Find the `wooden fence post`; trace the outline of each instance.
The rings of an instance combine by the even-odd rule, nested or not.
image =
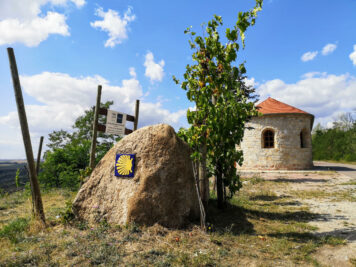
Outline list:
[[[30,181],[32,196],[33,203],[35,207],[34,208],[35,217],[41,220],[45,225],[45,217],[40,190],[37,178],[33,153],[30,137],[25,108],[22,94],[16,61],[13,48],[7,48],[9,60],[16,102],[17,106],[18,114],[20,122],[24,145],[26,153],[27,162],[29,170]]]
[[[93,128],[93,132],[91,146],[90,158],[90,162],[89,167],[90,165],[91,170],[93,170],[95,166],[95,158],[96,146],[97,134],[98,120],[100,107],[101,95],[102,87],[100,84],[98,87],[96,103],[95,111],[94,116]]]
[[[137,130],[138,122],[139,114],[139,110],[140,100],[137,99],[136,101],[135,112],[134,128],[134,131]]]
[[[37,158],[36,169],[36,173],[38,177],[40,166],[41,153],[43,141],[44,137],[42,136],[41,135],[40,140],[38,152]]]

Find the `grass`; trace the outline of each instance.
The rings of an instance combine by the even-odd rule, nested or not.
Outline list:
[[[337,171],[333,170],[326,170],[328,171],[323,171],[313,172],[318,174],[320,175],[331,176],[333,174],[337,174]]]
[[[317,261],[313,258],[313,254],[317,249],[326,245],[337,246],[344,244],[344,240],[336,237],[316,237],[310,233],[316,229],[307,223],[316,218],[316,214],[311,213],[307,207],[299,204],[291,195],[277,195],[273,189],[278,186],[285,186],[285,183],[274,183],[255,176],[250,184],[245,186],[223,211],[216,209],[216,199],[211,199],[209,211],[210,231],[204,232],[196,225],[192,224],[183,229],[170,229],[157,225],[152,226],[126,225],[110,225],[103,221],[95,225],[88,225],[84,222],[60,220],[62,215],[68,213],[67,201],[73,200],[75,194],[65,190],[54,190],[43,193],[43,201],[48,225],[47,229],[39,227],[31,220],[30,203],[27,195],[19,192],[5,196],[0,199],[0,206],[7,207],[0,212],[0,266],[13,266],[36,265],[45,266],[68,265],[91,266],[98,265],[111,266],[240,266],[318,265]]]
[[[344,183],[341,183],[341,185],[356,185],[356,180],[352,180]]]
[[[12,221],[3,227],[0,231],[0,238],[7,238],[13,243],[17,243],[23,239],[23,234],[25,231],[29,226],[29,220],[26,218],[17,218]]]
[[[257,175],[252,176],[254,177],[248,178],[242,178],[241,181],[246,183],[249,184],[255,185],[256,184],[263,183],[265,180],[259,176]]]
[[[356,165],[356,162],[352,161],[347,161],[341,160],[335,161],[337,160],[319,160],[321,161],[333,163],[341,163],[345,164]]]
[[[290,191],[291,194],[299,198],[306,199],[314,199],[327,198],[332,199],[335,201],[345,201],[356,202],[356,190],[352,188],[351,189],[340,191],[333,191],[315,190],[293,191],[295,190]]]
[[[352,266],[356,266],[356,258],[352,258],[351,257],[350,262],[352,265]]]

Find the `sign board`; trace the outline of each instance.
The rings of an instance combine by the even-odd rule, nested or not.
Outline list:
[[[107,115],[106,128],[105,133],[110,134],[120,135],[124,135],[125,133],[126,118],[126,114],[111,110],[109,110],[107,111]]]
[[[116,155],[115,166],[115,176],[120,177],[134,177],[135,156],[135,154],[118,154]]]

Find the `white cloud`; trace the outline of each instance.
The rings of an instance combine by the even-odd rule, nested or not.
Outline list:
[[[113,47],[118,44],[122,43],[122,41],[128,38],[127,34],[128,28],[128,23],[135,20],[135,15],[131,15],[132,9],[130,6],[122,18],[117,11],[110,9],[105,13],[100,6],[96,11],[96,15],[104,20],[99,20],[89,23],[94,28],[98,28],[103,31],[108,32],[109,38],[105,43],[105,47]]]
[[[318,51],[314,51],[312,52],[307,52],[302,55],[301,60],[304,62],[313,60],[317,55],[318,53]]]
[[[65,23],[66,18],[64,15],[54,12],[48,12],[46,16],[42,18],[39,17],[27,22],[21,22],[17,19],[9,19],[0,21],[0,45],[7,44],[11,44],[17,42],[23,43],[27,46],[31,47],[39,45],[43,41],[47,39],[50,34],[59,34],[65,36],[70,36],[66,22]]]
[[[255,78],[251,77],[253,78],[245,78],[245,83],[248,87],[249,86],[255,87],[259,85],[259,83],[255,81]]]
[[[325,76],[328,74],[325,72],[310,72],[306,73],[301,76],[303,79],[307,79],[312,78],[316,76]]]
[[[353,64],[354,65],[356,66],[356,43],[353,47],[353,49],[354,49],[352,53],[350,53],[349,57]]]
[[[135,103],[136,99],[142,99],[144,94],[142,87],[136,76],[136,72],[134,68],[129,68],[131,78],[122,80],[121,85],[113,85],[103,77],[98,75],[81,77],[73,77],[67,74],[63,73],[44,72],[36,75],[20,77],[22,86],[25,93],[41,103],[37,105],[26,105],[26,110],[34,151],[36,151],[38,140],[41,135],[47,137],[48,133],[58,129],[70,130],[76,118],[81,115],[84,111],[95,104],[97,89],[98,84],[102,85],[102,102],[113,100],[115,104],[110,108],[129,114],[134,114]],[[0,142],[0,158],[24,158],[24,154],[20,127],[19,126],[17,112],[14,110],[4,116],[0,116],[0,128],[5,130],[0,131],[0,140],[6,140],[6,142]],[[142,101],[140,105],[139,127],[159,123],[166,123],[170,124],[177,129],[182,124],[181,120],[185,118],[186,110],[180,110],[173,112],[163,107],[161,102],[153,103]],[[128,123],[127,128],[134,127]]]
[[[146,67],[145,72],[145,76],[149,78],[152,83],[155,81],[157,81],[161,82],[163,78],[164,74],[164,70],[163,68],[165,64],[164,60],[162,60],[158,63],[155,62],[153,53],[149,51],[146,55],[145,58],[144,66]]]
[[[33,97],[42,103],[52,106],[64,104],[69,104],[74,105],[78,104],[83,107],[91,106],[95,101],[92,100],[96,98],[97,85],[101,84],[103,87],[103,101],[110,100],[114,100],[117,106],[125,106],[143,95],[142,88],[135,76],[135,72],[134,68],[130,68],[131,78],[123,80],[121,86],[116,86],[110,85],[109,81],[99,75],[76,78],[64,73],[60,73],[44,72],[40,74],[31,76],[21,76],[21,82],[25,92]]]
[[[85,0],[23,0],[19,1],[9,0],[2,0],[0,3],[0,20],[11,19],[17,19],[25,21],[31,20],[37,18],[41,13],[41,8],[46,5],[50,5],[51,7],[60,6],[66,6],[71,2],[75,4],[77,8],[81,8],[85,4]]]
[[[323,48],[321,53],[323,54],[321,55],[325,55],[323,56],[331,54],[337,47],[337,45],[335,44],[330,43],[326,45]]]
[[[137,75],[134,67],[130,67],[129,70],[130,75],[135,78],[137,77]]]
[[[66,16],[57,12],[50,11],[45,14],[41,14],[41,8],[48,4],[52,6],[64,6],[71,2],[75,4],[79,8],[85,4],[85,0],[26,0],[20,1],[4,0],[0,2],[0,45],[6,44],[10,44],[18,42],[30,47],[37,46],[43,41],[47,39],[50,34],[58,34],[64,36],[70,36],[67,23],[66,22]]]
[[[186,115],[187,110],[185,109],[179,110],[175,112],[171,112],[168,110],[163,108],[161,103],[160,102],[154,103],[147,102],[143,102],[140,106],[140,114],[141,123],[144,125],[148,125],[158,123],[166,123],[171,125],[174,127],[178,127],[180,124],[180,119]]]
[[[260,95],[260,100],[264,100],[269,96],[315,115],[316,119],[316,122],[320,122],[325,125],[329,122],[333,121],[335,116],[340,113],[351,111],[356,105],[356,77],[348,74],[337,75],[313,72],[315,73],[308,73],[302,76],[302,79],[295,83],[288,84],[279,79],[270,80],[260,85],[257,90]]]

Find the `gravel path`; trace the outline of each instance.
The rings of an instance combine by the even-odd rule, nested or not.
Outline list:
[[[314,256],[323,266],[355,266],[356,256],[356,165],[350,165],[320,162],[315,162],[316,169],[311,171],[287,172],[263,172],[259,173],[260,177],[266,180],[273,180],[277,182],[283,182],[285,186],[276,187],[274,191],[279,195],[288,195],[293,196],[293,200],[304,206],[309,207],[310,212],[315,214],[315,218],[308,223],[318,228],[313,233],[319,236],[333,236],[340,237],[346,240],[345,246],[325,246],[317,251]],[[353,259],[352,263],[349,259]]]
[[[356,165],[350,164],[334,163],[319,161],[314,161],[313,163],[316,168],[329,169],[336,171],[351,178],[352,178],[356,179]]]

